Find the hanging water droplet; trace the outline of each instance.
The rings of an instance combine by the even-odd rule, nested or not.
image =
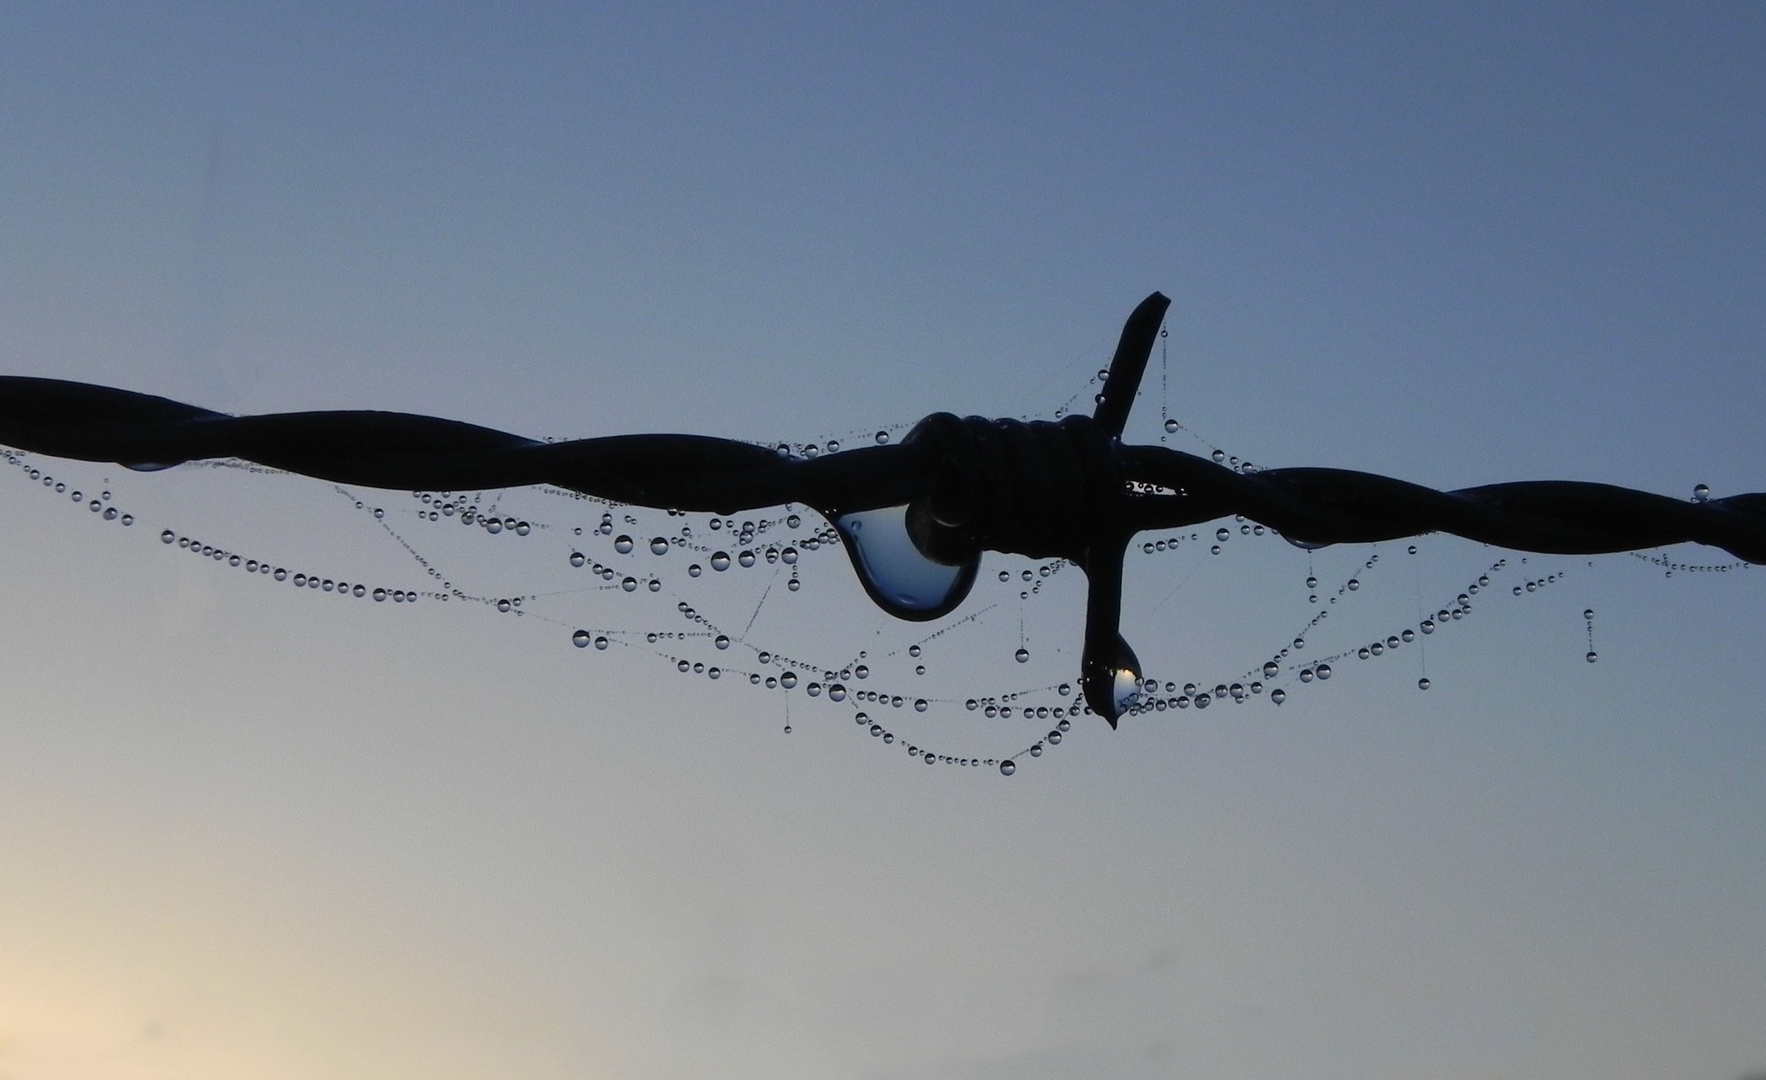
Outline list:
[[[1199,709],[1205,709],[1210,705],[1212,698],[1210,694],[1206,693],[1198,693],[1193,699],[1195,707]]]
[[[1000,772],[1005,776],[1012,776],[1016,770],[1015,762],[1010,759],[1005,759],[1000,762],[999,767]]]
[[[635,545],[633,538],[625,534],[621,534],[615,541],[615,550],[620,554],[628,554],[634,549]],[[492,519],[493,525],[496,519]]]
[[[1347,589],[1350,591],[1356,591],[1360,588],[1360,583],[1358,579],[1352,578],[1347,583]]]
[[[1019,663],[1027,663],[1030,658],[1029,650],[1021,647],[1014,653],[1014,659]]]
[[[1062,742],[1063,734],[1057,730],[1053,730],[1048,733],[1044,740],[1050,745],[1058,745]]]
[[[743,550],[738,557],[738,562],[741,567],[748,568],[754,566],[756,561],[756,554],[751,550]]]
[[[1431,619],[1424,619],[1419,627],[1424,635],[1428,635],[1433,633],[1435,629],[1435,622]]]
[[[1231,534],[1229,529],[1225,527],[1220,527],[1216,533],[1216,540],[1223,542],[1227,541]]]
[[[1270,700],[1279,706],[1286,700],[1287,694],[1285,690],[1280,688],[1275,688],[1270,695]]]
[[[1317,678],[1321,680],[1328,680],[1331,676],[1332,670],[1329,664],[1322,663],[1317,665],[1316,672]]]
[[[780,678],[781,685],[786,689],[792,689],[797,685],[798,677],[796,673],[791,671],[786,671]]]
[[[578,629],[572,634],[572,641],[575,646],[579,648],[585,648],[590,645],[592,638],[590,634],[585,630]],[[380,590],[377,590],[377,599],[383,599],[379,594]]]
[[[515,533],[519,536],[528,536],[531,530],[531,525],[526,521],[518,521],[513,527]]]
[[[1595,663],[1598,658],[1596,651],[1592,651],[1587,652],[1585,658],[1588,663]]]
[[[1164,422],[1164,430],[1168,433],[1175,433],[1179,427],[1179,423],[1175,419],[1167,418]]]
[[[503,530],[503,525],[500,519],[492,518],[485,520],[484,526],[487,532],[494,535],[499,533]]]
[[[1043,752],[1043,748],[1042,744],[1038,743],[1029,748],[1029,752],[1032,757],[1040,757]]]
[[[172,530],[168,529],[162,532],[161,537],[162,542],[168,545],[174,543],[177,538],[175,533]]]
[[[731,559],[727,552],[719,551],[711,555],[710,564],[713,570],[720,572],[726,571],[730,567]]]
[[[715,647],[720,650],[727,650],[730,645],[730,639],[727,635],[719,634],[714,640]]]
[[[1264,664],[1262,669],[1263,673],[1266,678],[1273,678],[1279,673],[1280,667],[1278,663],[1274,661],[1269,661]]]
[[[859,664],[854,669],[854,673],[857,678],[862,680],[868,678],[870,671],[867,665],[863,664]]]
[[[1584,609],[1583,616],[1585,620],[1592,620],[1594,616],[1594,611],[1592,608]]]
[[[845,700],[847,696],[847,690],[842,684],[834,683],[827,688],[828,696],[829,700],[837,703]]]
[[[649,546],[653,555],[659,556],[664,554],[668,551],[669,545],[667,539],[658,535],[652,539]]]
[[[569,564],[574,568],[581,568],[586,564],[587,560],[586,556],[580,551],[572,551],[569,557]]]
[[[648,581],[647,586],[650,592],[655,592],[661,591],[662,584],[659,579],[652,578]]]
[[[880,430],[875,433],[874,440],[877,445],[885,445],[889,443],[890,439],[889,433],[884,430]]]
[[[955,566],[938,563],[920,552],[908,534],[905,505],[840,515],[834,524],[846,541],[847,552],[868,595],[884,610],[899,617],[920,621],[941,615],[953,609],[966,597],[979,566],[978,554]]]
[[[1214,462],[1221,463],[1225,461],[1227,456],[1223,450],[1216,449],[1212,452],[1211,457]]]
[[[1710,495],[1710,489],[1708,485],[1701,483],[1695,486],[1693,490],[1693,501],[1701,503],[1707,501]]]
[[[628,576],[623,579],[621,583],[621,588],[627,592],[634,592],[638,586],[637,580],[633,577]]]
[[[801,517],[796,514],[789,514],[786,520],[787,526],[792,529],[796,529],[800,527],[801,523]],[[831,443],[830,447],[837,447],[838,443]]]

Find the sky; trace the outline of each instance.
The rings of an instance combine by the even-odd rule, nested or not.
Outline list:
[[[1445,538],[1312,553],[1233,530],[1129,558],[1124,630],[1151,674],[1179,682],[1239,678],[1325,609],[1308,657],[1347,652],[1329,685],[1279,676],[1291,699],[1130,716],[1115,733],[1091,716],[1016,772],[920,764],[903,743],[1017,753],[1053,723],[968,714],[961,698],[1073,679],[1083,599],[1076,572],[990,556],[972,599],[943,624],[897,624],[869,605],[837,550],[803,551],[799,592],[781,565],[686,577],[687,550],[617,556],[592,505],[533,490],[481,496],[535,526],[526,538],[418,519],[418,499],[220,467],[150,473],[33,457],[26,466],[131,514],[126,528],[9,466],[0,479],[0,1079],[633,1078],[1504,1080],[1766,1075],[1766,726],[1760,721],[1762,574],[1700,549],[1598,559],[1531,559]],[[1128,437],[1257,463],[1360,468],[1444,488],[1522,479],[1596,480],[1682,497],[1766,489],[1765,8],[1744,4],[810,6],[18,4],[0,15],[0,372],[95,381],[238,413],[362,407],[448,416],[541,438],[671,430],[844,448],[937,411],[1039,419],[1086,405],[1128,310],[1155,288],[1174,299]],[[303,592],[158,542],[165,528],[279,565],[419,591],[437,587],[394,534],[471,596],[525,598],[521,616],[461,598],[400,605]],[[746,686],[756,641],[789,656],[869,657],[877,685],[933,700],[926,714]],[[1469,616],[1374,661],[1353,652],[1432,611],[1489,571]],[[685,603],[732,633],[729,679],[676,674],[673,656],[720,659],[679,615]],[[572,550],[667,586],[627,594],[567,565]],[[684,522],[616,507],[640,541]],[[850,723],[856,706],[889,723],[891,744]],[[579,626],[619,647],[572,648]]]

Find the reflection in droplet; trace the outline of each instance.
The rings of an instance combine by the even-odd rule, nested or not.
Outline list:
[[[868,594],[884,610],[903,619],[924,620],[937,617],[953,609],[968,593],[980,561],[977,555],[959,566],[948,566],[934,561],[918,551],[907,532],[905,505],[840,515],[834,524],[847,541],[846,546],[855,570]]]

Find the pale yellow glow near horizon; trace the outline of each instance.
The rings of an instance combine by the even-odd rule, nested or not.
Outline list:
[[[447,940],[426,949],[424,939],[447,931],[403,910],[371,911],[342,890],[287,865],[266,868],[264,859],[191,835],[143,842],[130,823],[69,814],[66,807],[21,809],[13,799],[0,849],[10,864],[0,902],[0,1080],[309,1080],[326,1077],[362,1078],[610,1075],[582,1056],[583,1033],[561,1031],[543,1001],[482,965],[474,971]]]

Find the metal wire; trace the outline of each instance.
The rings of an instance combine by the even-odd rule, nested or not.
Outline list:
[[[1721,548],[1750,563],[1766,563],[1766,492],[1691,503],[1611,485],[1558,481],[1508,483],[1444,492],[1373,474],[1317,467],[1243,471],[1161,446],[1124,445],[1120,439],[1169,301],[1154,292],[1128,317],[1094,414],[1049,423],[933,414],[894,445],[867,447],[806,460],[738,441],[690,435],[630,435],[548,443],[456,421],[391,412],[333,411],[234,417],[170,400],[113,388],[49,379],[0,376],[0,442],[20,450],[149,470],[201,459],[235,458],[339,483],[392,489],[471,490],[546,484],[633,505],[722,514],[798,501],[829,517],[901,505],[914,547],[933,563],[972,569],[984,550],[1069,559],[1086,571],[1089,585],[1082,683],[1088,703],[1113,725],[1137,694],[1140,665],[1118,632],[1123,554],[1137,531],[1182,527],[1236,514],[1264,525],[1304,548],[1444,532],[1506,548],[1557,554],[1607,554],[1691,541]]]

